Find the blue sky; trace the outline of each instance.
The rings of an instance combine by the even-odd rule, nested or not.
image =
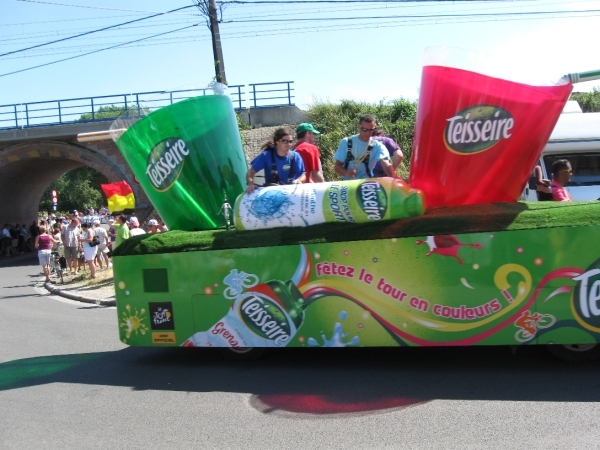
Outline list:
[[[364,100],[373,102],[401,97],[417,100],[424,51],[427,46],[442,45],[485,51],[498,74],[533,83],[549,84],[565,73],[600,69],[597,32],[600,27],[600,1],[572,1],[537,0],[492,2],[366,2],[333,4],[325,2],[241,5],[231,4],[224,8],[221,32],[227,78],[231,85],[278,81],[294,81],[295,103],[304,108],[315,101]],[[210,32],[194,7],[179,12],[116,29],[0,57],[0,105],[26,102],[138,92],[205,87],[214,76]],[[193,0],[1,0],[0,5],[0,54],[193,4]],[[11,75],[4,74],[155,34],[183,28],[189,28],[130,46],[106,51]],[[575,90],[589,91],[600,82],[576,84]]]

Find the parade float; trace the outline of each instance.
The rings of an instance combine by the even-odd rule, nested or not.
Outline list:
[[[263,188],[244,194],[247,165],[230,99],[222,93],[185,100],[156,111],[136,123],[113,123],[112,136],[155,208],[172,231],[131,238],[116,249],[113,261],[120,339],[131,346],[223,347],[242,357],[253,357],[266,348],[301,347],[396,346],[545,345],[562,359],[589,360],[600,356],[600,253],[595,243],[599,232],[600,206],[597,202],[555,203],[526,203],[517,201],[568,97],[577,76],[566,77],[555,86],[531,86],[441,64],[424,65],[409,183],[389,178],[358,180]]]

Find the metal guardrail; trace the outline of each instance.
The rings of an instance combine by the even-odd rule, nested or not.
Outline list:
[[[265,83],[248,84],[252,89],[253,108],[269,106],[282,106],[286,105],[293,106],[291,91],[294,91],[291,87],[292,81],[288,81],[287,82]],[[274,94],[284,92],[287,94],[271,97],[261,97],[262,94],[269,94],[276,93]],[[268,101],[270,100],[288,100],[279,103],[259,104],[264,101]],[[286,88],[276,89],[267,89],[264,87],[272,87],[285,84]]]
[[[142,117],[157,109],[187,98],[213,93],[211,88],[168,91],[159,91],[57,100],[16,104],[0,105],[0,130],[27,128],[41,126],[55,126],[65,124],[103,121],[116,119],[124,115],[131,117]],[[274,106],[293,106],[292,81],[250,84],[251,89],[250,98],[246,101],[244,97],[243,85],[228,86],[229,93],[236,111],[243,110],[246,102],[250,103],[249,108],[256,108]],[[276,96],[269,96],[276,92]]]

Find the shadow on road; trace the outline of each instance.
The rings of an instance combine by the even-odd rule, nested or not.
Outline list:
[[[0,267],[30,266],[39,265],[37,251],[9,257],[0,256]]]
[[[600,367],[597,363],[573,364],[562,363],[547,355],[544,348],[523,347],[513,356],[507,347],[437,348],[415,348],[281,349],[258,361],[239,362],[226,359],[215,349],[183,348],[130,348],[121,351],[31,358],[0,363],[0,391],[52,383],[71,383],[128,387],[137,390],[204,392],[216,391],[252,394],[250,404],[265,414],[368,414],[400,408],[436,399],[565,402],[600,402]]]

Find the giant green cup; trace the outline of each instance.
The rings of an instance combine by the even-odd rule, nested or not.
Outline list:
[[[155,111],[129,128],[115,143],[118,147],[150,200],[169,228],[180,230],[204,230],[215,229],[226,225],[223,213],[224,193],[232,201],[244,191],[244,182],[247,168],[235,114],[230,98],[225,95],[206,95],[185,100]]]

